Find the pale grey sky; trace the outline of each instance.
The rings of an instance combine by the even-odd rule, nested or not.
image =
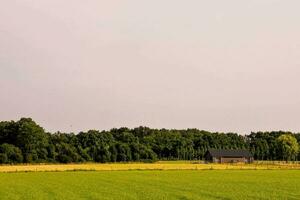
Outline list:
[[[196,128],[214,131],[230,131],[242,133],[259,130],[281,130],[300,131],[300,0],[210,0],[162,0],[84,0],[0,0],[0,120],[16,120],[22,117],[31,117],[50,131],[77,131],[91,129],[108,129],[121,126],[134,127],[141,125],[157,128]]]

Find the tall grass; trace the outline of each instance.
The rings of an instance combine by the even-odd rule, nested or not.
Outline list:
[[[235,169],[244,170],[252,170],[283,169],[300,169],[300,162],[291,163],[279,162],[274,162],[258,161],[252,164],[234,163],[236,164],[205,164],[197,162],[185,161],[162,161],[155,163],[114,163],[100,164],[96,163],[76,164],[55,164],[15,165],[0,165],[0,172],[14,172],[45,171],[73,171],[77,170],[90,171],[115,171],[138,170],[208,170],[212,169],[217,170],[231,170]]]

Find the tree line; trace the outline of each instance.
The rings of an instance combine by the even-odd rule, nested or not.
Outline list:
[[[108,131],[104,131],[90,130],[86,132],[79,132],[78,134],[57,132],[53,133],[47,132],[40,126],[30,118],[22,118],[18,121],[4,121],[0,122],[0,163],[10,164],[15,163],[60,163],[83,162],[127,162],[132,161],[149,162],[153,162],[157,160],[203,160],[206,152],[209,148],[220,149],[246,149],[250,150],[256,160],[300,160],[299,146],[300,140],[300,134],[280,131],[278,132],[253,132],[249,135],[240,135],[236,133],[223,133],[211,132],[195,129],[178,130],[158,129],[153,129],[146,127],[140,127],[132,129],[126,128],[115,128]]]

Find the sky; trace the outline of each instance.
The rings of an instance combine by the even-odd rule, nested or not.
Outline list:
[[[249,1],[233,0],[188,0],[153,0],[149,1],[129,0],[0,0],[0,121],[17,120],[22,117],[31,117],[48,131],[78,132],[92,129],[105,130],[117,127],[129,127],[146,126],[154,128],[198,128],[202,130],[248,134],[252,131],[262,131],[281,130],[300,132],[300,0],[253,0]]]

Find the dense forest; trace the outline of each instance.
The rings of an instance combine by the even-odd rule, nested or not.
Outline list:
[[[200,160],[204,159],[204,155],[209,148],[220,149],[249,149],[253,154],[255,159],[262,160],[300,160],[299,146],[300,140],[300,133],[295,134],[288,132],[254,132],[249,135],[243,136],[236,133],[216,133],[195,129],[180,130],[152,129],[145,127],[140,127],[132,129],[124,128],[112,129],[108,131],[104,131],[90,130],[86,132],[81,132],[77,134],[71,133],[51,133],[47,132],[30,118],[23,118],[18,121],[4,121],[0,122],[0,163],[37,163],[46,162],[57,163],[84,162],[126,162],[131,161],[152,162],[158,160]]]

